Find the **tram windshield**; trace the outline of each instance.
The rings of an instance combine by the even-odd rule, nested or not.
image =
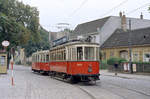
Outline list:
[[[85,60],[94,60],[95,58],[94,51],[94,47],[85,47],[84,50],[85,56]]]
[[[88,47],[77,47],[77,60],[99,60],[99,51],[98,47],[90,47],[86,46]]]

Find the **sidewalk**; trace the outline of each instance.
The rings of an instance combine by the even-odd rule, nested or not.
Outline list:
[[[144,75],[141,73],[142,74],[138,73],[132,73],[134,74],[126,73],[117,73],[117,75],[115,75],[115,72],[110,72],[107,70],[100,70],[101,77],[102,76],[107,76],[118,77],[128,79],[141,79],[150,81],[150,75]]]

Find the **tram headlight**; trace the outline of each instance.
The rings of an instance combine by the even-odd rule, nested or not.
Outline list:
[[[88,72],[92,72],[92,65],[89,65],[88,68]]]

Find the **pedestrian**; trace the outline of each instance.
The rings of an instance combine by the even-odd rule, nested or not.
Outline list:
[[[118,65],[117,61],[114,65],[115,71],[115,75],[117,75]]]

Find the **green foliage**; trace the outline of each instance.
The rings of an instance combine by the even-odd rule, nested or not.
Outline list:
[[[127,62],[127,60],[125,59],[113,57],[107,60],[107,64],[112,65],[116,64],[115,63],[119,64],[123,62]]]
[[[44,29],[41,27],[39,31],[40,31],[40,37],[41,37],[38,42],[34,42],[31,40],[29,40],[27,44],[23,46],[25,48],[25,52],[27,57],[31,56],[33,52],[35,52],[39,50],[48,50],[50,48],[49,43],[48,36],[49,38],[49,32]]]
[[[131,62],[134,64],[150,64],[150,62]]]
[[[36,8],[32,7],[28,6],[30,5],[25,5],[17,0],[0,0],[0,42],[4,41],[2,40],[6,40],[10,41],[10,47],[15,46],[21,46],[22,44],[26,44],[28,40],[33,39],[32,41],[38,41],[38,40],[40,37],[38,29],[39,25],[39,13]],[[1,49],[3,47],[1,46],[0,46]]]
[[[107,69],[108,67],[107,61],[106,60],[102,60],[104,61],[101,61],[100,65],[100,69]]]
[[[122,58],[117,59],[120,61],[118,61],[119,65],[121,63],[127,62],[127,60]]]

